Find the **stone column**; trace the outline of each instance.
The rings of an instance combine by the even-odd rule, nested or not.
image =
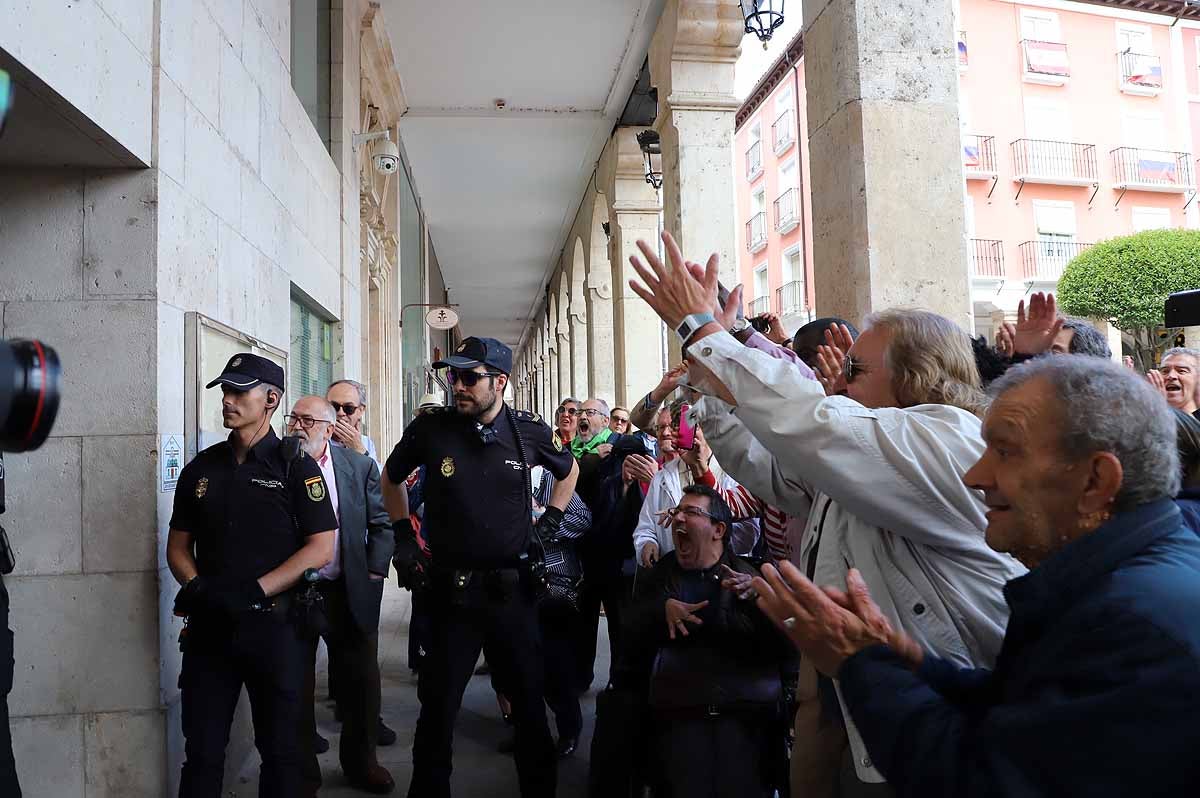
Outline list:
[[[592,387],[589,382],[588,355],[588,319],[581,295],[577,300],[573,295],[569,315],[569,330],[570,362],[572,377],[572,393],[582,400],[592,396]]]
[[[587,374],[593,395],[612,402],[616,400],[615,362],[612,290],[612,265],[609,258],[609,239],[600,224],[610,222],[606,196],[596,195],[593,215],[595,219],[591,232],[591,242],[587,265],[587,276],[584,289],[587,313]]]
[[[702,263],[715,251],[720,257],[722,279],[731,287],[737,282],[735,189],[732,151],[736,110],[741,105],[734,93],[734,68],[745,26],[738,0],[668,0],[650,46],[651,81],[658,90],[659,112],[654,127],[661,136],[663,184],[662,189],[663,224],[676,238],[686,256]]]
[[[803,0],[806,80],[817,316],[838,315],[857,323],[870,311],[893,306],[915,306],[937,311],[970,330],[970,300],[965,243],[956,54],[951,0]]]
[[[660,320],[647,304],[633,292],[628,283],[637,276],[629,262],[629,256],[638,252],[636,243],[639,238],[655,244],[659,233],[661,211],[657,191],[645,181],[642,156],[635,137],[641,129],[622,127],[616,131],[601,159],[600,173],[611,188],[607,193],[612,199],[611,210],[614,353],[615,357],[615,402],[626,407],[651,389],[661,377],[660,338]]]

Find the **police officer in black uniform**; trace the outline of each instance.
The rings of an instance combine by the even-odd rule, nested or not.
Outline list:
[[[188,619],[182,638],[182,724],[186,741],[180,798],[218,798],[221,794],[225,749],[233,716],[243,684],[250,698],[257,747],[262,758],[259,798],[295,798],[303,794],[301,743],[298,732],[306,662],[305,635],[293,617],[294,588],[306,570],[320,568],[332,559],[337,522],[318,464],[298,450],[293,439],[281,443],[269,423],[282,398],[283,369],[265,358],[245,353],[234,356],[209,388],[221,383],[224,426],[231,430],[228,440],[203,450],[183,470],[178,480],[167,548],[168,565],[181,586],[174,611]]]
[[[404,582],[427,582],[432,615],[430,649],[419,674],[420,713],[415,733],[410,798],[449,798],[452,750],[453,724],[482,647],[486,647],[489,664],[510,690],[516,735],[515,758],[523,798],[553,797],[556,786],[556,757],[543,702],[543,660],[536,602],[540,554],[534,541],[556,532],[575,487],[578,470],[573,458],[536,414],[511,409],[502,398],[512,365],[511,349],[493,338],[469,338],[435,368],[447,367],[455,406],[436,409],[414,419],[388,459],[382,481],[385,501],[397,533],[396,567]],[[431,566],[426,574],[413,562],[420,557],[411,533],[404,478],[422,464],[426,468],[424,521],[437,531],[431,542]],[[557,480],[547,509],[533,535],[528,467],[545,466]]]

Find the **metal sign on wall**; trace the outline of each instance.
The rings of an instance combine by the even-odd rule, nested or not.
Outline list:
[[[432,328],[438,330],[448,330],[453,328],[458,324],[459,320],[457,312],[448,307],[433,307],[426,315],[426,322]]]

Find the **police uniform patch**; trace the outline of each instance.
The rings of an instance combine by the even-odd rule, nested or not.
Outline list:
[[[552,433],[551,436],[553,444],[555,450],[561,452],[563,449],[563,445],[557,433]]]
[[[197,482],[195,489],[195,498],[203,498],[207,490],[209,479],[206,477],[201,477]]]
[[[326,494],[325,486],[322,477],[310,477],[305,480],[305,484],[308,496],[313,502],[320,502],[325,498]]]
[[[448,478],[452,476],[455,472],[455,465],[453,459],[450,457],[445,457],[441,464],[440,471],[443,477]]]
[[[241,365],[242,361],[242,357],[236,357],[229,363],[230,367],[235,368]]]

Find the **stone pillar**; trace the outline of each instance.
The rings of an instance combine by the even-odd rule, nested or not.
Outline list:
[[[738,0],[668,0],[650,46],[651,81],[658,91],[659,111],[654,127],[661,136],[663,183],[662,187],[663,227],[674,235],[686,256],[703,264],[713,251],[720,257],[722,279],[730,288],[737,282],[736,227],[733,146],[735,115],[740,103],[734,93],[734,67],[745,25]]]
[[[583,400],[592,395],[592,387],[589,381],[588,344],[588,334],[587,330],[588,320],[581,295],[577,301],[573,295],[569,315],[569,333],[570,361],[572,377],[572,394]]]
[[[601,225],[610,222],[606,196],[597,194],[594,198],[593,223],[591,231],[591,243],[587,264],[587,276],[584,289],[587,313],[587,366],[588,380],[593,395],[614,403],[616,398],[615,363],[612,290],[612,265],[609,258],[609,239]]]
[[[611,191],[606,192],[612,198],[611,211],[614,352],[615,356],[615,402],[627,407],[651,389],[661,377],[660,338],[660,322],[656,314],[629,286],[629,280],[638,278],[628,259],[638,251],[636,244],[638,239],[657,244],[661,211],[656,190],[645,181],[642,156],[636,140],[637,128],[622,127],[617,129],[602,157],[600,171]]]
[[[556,396],[555,401],[567,395],[574,396],[574,387],[572,383],[572,359],[570,335],[569,310],[569,297],[564,287],[560,288],[557,318],[557,323],[552,318],[551,323],[557,343],[557,369],[558,383],[561,396]],[[567,276],[560,272],[559,279],[565,281]]]
[[[951,0],[803,0],[806,80],[817,316],[838,315],[858,324],[868,312],[897,305],[933,309],[970,330],[971,308],[965,246],[957,65]]]

